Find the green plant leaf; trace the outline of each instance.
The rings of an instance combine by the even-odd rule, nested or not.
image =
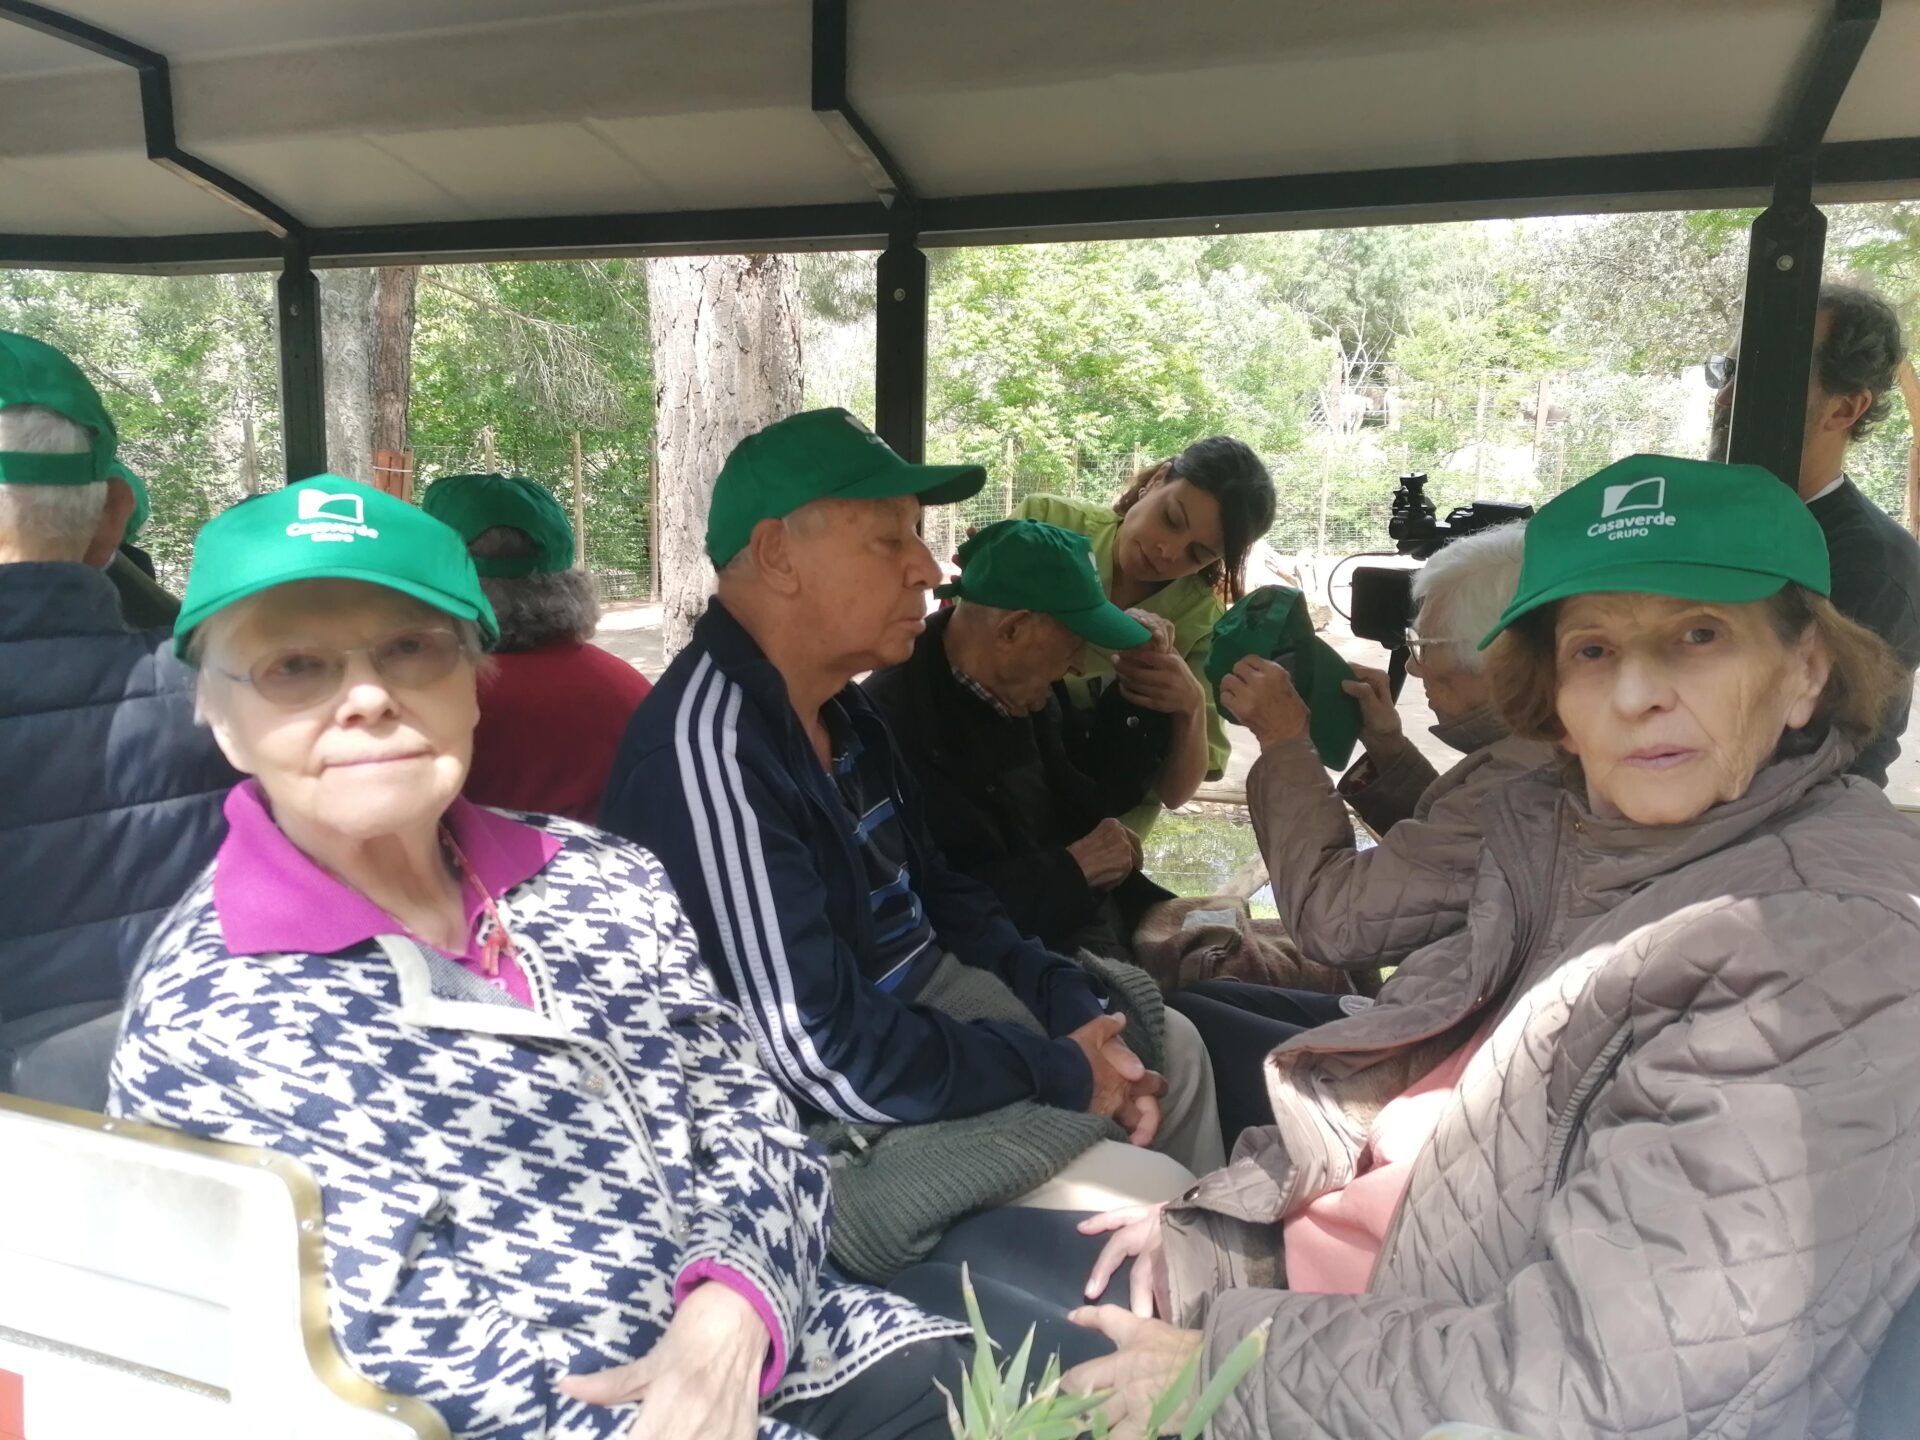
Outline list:
[[[1219,1367],[1196,1403],[1180,1433],[1180,1440],[1198,1440],[1209,1420],[1263,1355],[1269,1338],[1271,1324],[1270,1320],[1242,1340]],[[1196,1351],[1196,1362],[1200,1352]]]
[[[1204,1347],[1199,1345],[1173,1381],[1154,1402],[1143,1434],[1148,1437],[1159,1437],[1166,1425],[1191,1395],[1197,1383]]]
[[[1006,1368],[999,1391],[999,1412],[1004,1415],[1015,1414],[1021,1407],[1022,1393],[1035,1336],[1036,1327],[1030,1327],[1022,1344]]]

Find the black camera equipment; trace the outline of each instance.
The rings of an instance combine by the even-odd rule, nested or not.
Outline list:
[[[1425,491],[1428,475],[1416,472],[1402,475],[1393,496],[1388,528],[1397,555],[1424,562],[1450,542],[1479,532],[1532,517],[1532,505],[1478,500],[1451,510],[1443,522]],[[1416,567],[1358,566],[1352,571],[1349,622],[1355,636],[1380,644],[1391,652],[1389,671],[1396,696],[1403,681],[1414,612],[1412,582]]]

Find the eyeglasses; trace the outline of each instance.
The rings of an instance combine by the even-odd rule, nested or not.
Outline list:
[[[1737,366],[1737,356],[1722,354],[1712,356],[1707,359],[1704,366],[1705,378],[1710,388],[1717,390],[1724,389],[1735,381]]]
[[[394,689],[419,689],[431,686],[450,675],[461,657],[462,643],[456,632],[441,627],[404,631],[372,645],[351,648],[297,647],[273,652],[252,663],[245,675],[219,669],[224,679],[252,685],[261,698],[280,708],[301,709],[318,704],[338,694],[344,682],[349,656],[366,654],[379,678]]]
[[[1405,646],[1416,655],[1430,654],[1436,649],[1444,647],[1474,646],[1478,638],[1467,637],[1423,636],[1410,628],[1406,631]]]

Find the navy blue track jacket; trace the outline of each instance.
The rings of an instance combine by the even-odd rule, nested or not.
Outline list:
[[[645,846],[662,861],[698,934],[703,957],[724,991],[741,1005],[769,1072],[812,1111],[851,1122],[910,1124],[977,1114],[1024,1098],[1082,1111],[1090,1100],[1091,1072],[1069,1033],[1103,1012],[1107,998],[1101,981],[1017,932],[989,889],[947,868],[927,830],[919,789],[900,767],[884,720],[856,686],[837,695],[863,744],[891,765],[913,883],[941,946],[963,962],[998,975],[1043,1023],[1051,1039],[998,1021],[964,1023],[871,984],[858,958],[874,945],[868,878],[840,798],[792,708],[782,676],[716,598],[628,727],[603,802],[601,825]]]

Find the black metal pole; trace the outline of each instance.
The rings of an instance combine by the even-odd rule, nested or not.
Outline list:
[[[324,370],[322,357],[319,283],[303,252],[290,248],[278,284],[279,343],[281,380],[282,431],[287,482],[292,483],[327,471]]]
[[[1765,467],[1790,486],[1798,487],[1810,372],[1824,257],[1826,219],[1813,202],[1814,173],[1824,138],[1880,16],[1880,0],[1833,0],[1826,21],[1798,73],[1793,93],[1787,97],[1779,130],[1772,200],[1752,226],[1728,459]]]
[[[876,268],[877,305],[876,324],[876,430],[896,452],[911,462],[924,460],[928,361],[929,270],[928,258],[911,237],[898,236],[879,257]]]
[[[1730,462],[1760,464],[1790,486],[1798,486],[1810,371],[1824,255],[1825,217],[1811,201],[1811,163],[1789,165],[1771,205],[1753,221],[1728,455]]]

